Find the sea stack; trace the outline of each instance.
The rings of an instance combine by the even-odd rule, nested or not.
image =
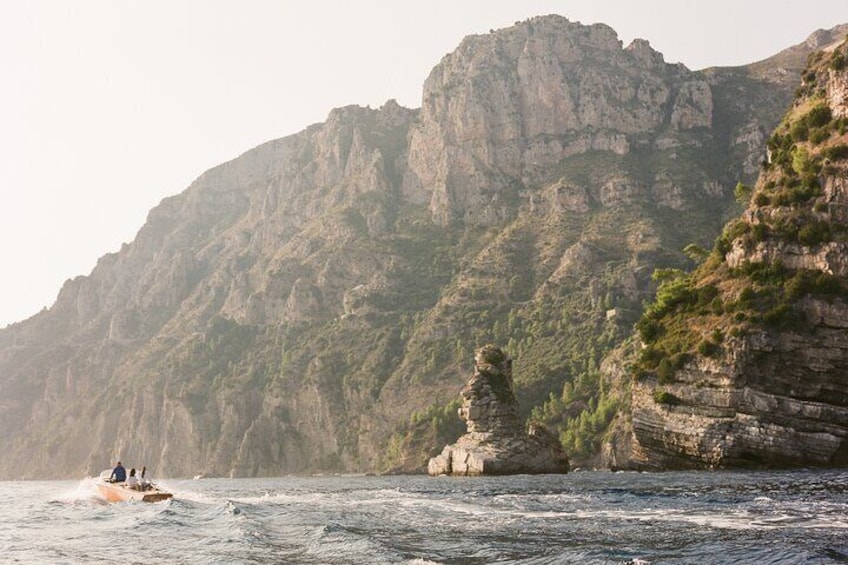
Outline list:
[[[492,345],[486,345],[476,351],[474,374],[461,391],[463,401],[458,414],[466,423],[467,431],[455,444],[445,446],[441,454],[429,460],[428,469],[429,475],[456,475],[460,476],[526,474],[563,473],[568,472],[569,462],[557,438],[541,425],[532,425],[526,433],[518,415],[518,404],[513,390],[512,361],[502,350]]]

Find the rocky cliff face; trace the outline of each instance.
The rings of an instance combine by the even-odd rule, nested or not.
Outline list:
[[[848,289],[848,214],[848,106],[844,92],[848,73],[848,43],[830,46],[813,56],[794,105],[769,141],[769,156],[743,217],[729,224],[709,259],[691,275],[678,273],[660,287],[657,302],[640,322],[643,347],[632,389],[632,430],[634,438],[630,464],[642,467],[702,467],[848,465],[848,303],[844,300]]]
[[[91,273],[66,282],[52,308],[0,332],[0,425],[15,432],[0,437],[0,478],[93,474],[115,458],[147,464],[158,475],[264,475],[311,471],[421,469],[455,423],[444,416],[465,358],[479,343],[504,342],[517,361],[516,393],[522,401],[521,419],[597,364],[604,353],[628,333],[653,285],[648,276],[655,266],[682,265],[684,244],[712,240],[729,208],[740,165],[761,161],[766,137],[789,102],[801,69],[791,62],[698,73],[667,63],[642,40],[624,48],[607,26],[582,26],[558,17],[544,17],[466,41],[436,67],[426,83],[420,111],[388,102],[378,110],[354,107],[332,110],[326,122],[261,146],[203,174],[184,192],[157,205],[133,242],[102,258]],[[588,393],[584,407],[597,406],[591,387],[574,387]]]
[[[466,423],[467,433],[460,437],[455,444],[446,446],[437,457],[430,459],[427,470],[430,475],[455,475],[464,476],[524,474],[565,473],[569,470],[569,462],[558,439],[543,426],[533,425],[527,434],[518,413],[518,403],[513,390],[512,360],[499,348],[489,345],[479,349],[476,353],[474,374],[461,391],[462,403],[458,415]]]
[[[202,175],[185,193],[162,201],[131,244],[101,259],[91,275],[66,282],[54,307],[4,332],[0,361],[4,365],[2,389],[14,401],[0,408],[2,422],[20,433],[4,440],[10,452],[2,472],[25,474],[56,467],[55,460],[72,462],[74,474],[92,473],[115,457],[145,461],[162,474],[260,475],[333,466],[324,454],[334,452],[335,422],[329,423],[336,399],[320,391],[313,374],[331,370],[317,359],[291,377],[298,389],[280,376],[280,324],[301,325],[337,319],[344,315],[346,293],[383,287],[392,253],[375,252],[351,241],[386,230],[396,194],[396,161],[403,161],[406,131],[416,113],[390,102],[378,111],[352,107],[333,110],[326,122],[297,135],[264,145]]]
[[[676,145],[680,133],[713,126],[713,94],[705,78],[678,65],[669,65],[646,42],[639,39],[625,49],[613,30],[604,25],[583,26],[560,18],[538,18],[495,34],[467,37],[456,51],[445,57],[425,81],[421,117],[411,136],[409,166],[403,185],[405,192],[426,203],[439,223],[462,221],[489,225],[515,217],[515,208],[509,205],[517,190],[541,185],[563,158],[593,150],[627,155],[633,146],[652,143]]]

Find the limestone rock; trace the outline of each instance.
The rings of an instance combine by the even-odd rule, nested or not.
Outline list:
[[[845,465],[848,461],[848,389],[843,377],[848,368],[844,347],[848,309],[844,304],[829,305],[825,302],[811,301],[807,306],[820,320],[814,336],[807,337],[789,334],[763,333],[729,341],[725,346],[726,354],[720,360],[697,359],[675,374],[675,382],[663,388],[679,400],[679,404],[658,404],[653,397],[655,385],[650,380],[633,383],[632,420],[636,441],[631,466],[652,468],[707,467],[779,467],[805,465]]]
[[[501,204],[504,195],[519,186],[533,186],[547,179],[545,172],[565,156],[605,150],[622,156],[631,150],[631,137],[664,132],[673,137],[687,130],[712,127],[713,103],[711,87],[705,79],[679,65],[670,65],[642,39],[624,48],[613,30],[602,24],[586,26],[552,15],[525,21],[501,33],[467,37],[456,51],[445,57],[425,81],[420,122],[413,127],[410,140],[409,165],[404,181],[404,191],[429,204],[432,215],[443,224],[458,221],[486,225],[511,217],[512,212]]]
[[[835,70],[828,63],[832,54],[814,56],[804,79],[818,88],[814,92],[804,89],[774,138],[789,139],[788,148],[774,148],[784,160],[787,152],[808,152],[810,159],[828,163],[815,171],[812,195],[787,203],[785,187],[799,183],[797,166],[781,168],[774,163],[764,166],[747,209],[724,234],[722,260],[694,271],[689,289],[714,290],[713,312],[698,312],[685,308],[653,318],[656,337],[645,337],[638,373],[632,383],[630,424],[632,434],[606,446],[607,464],[645,468],[682,468],[840,466],[848,465],[848,376],[848,244],[845,240],[848,203],[848,161],[845,129],[829,124],[823,141],[791,139],[790,131],[826,90],[831,116],[845,116],[845,98],[841,93],[848,82],[848,69]],[[678,330],[677,346],[663,340],[662,334]],[[751,306],[741,296],[756,296],[759,302]],[[653,368],[642,361],[652,355],[657,361]],[[837,48],[848,57],[848,41]],[[629,463],[621,455],[629,449]]]
[[[829,70],[829,79],[827,87],[827,101],[829,106],[832,110],[834,116],[839,117],[844,117],[848,116],[848,76],[843,72],[841,73],[835,70]]]
[[[440,455],[429,460],[428,469],[429,475],[486,475],[564,473],[568,471],[569,463],[557,438],[542,426],[532,425],[526,434],[518,416],[518,404],[513,390],[512,371],[512,360],[501,350],[491,345],[480,348],[476,353],[474,374],[461,391],[463,401],[458,414],[466,422],[467,432],[456,443],[446,446]]]

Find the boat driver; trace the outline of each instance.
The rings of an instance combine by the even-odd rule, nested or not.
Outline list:
[[[110,482],[117,482],[121,483],[126,481],[126,470],[122,465],[120,461],[118,461],[116,467],[114,468],[110,477]]]

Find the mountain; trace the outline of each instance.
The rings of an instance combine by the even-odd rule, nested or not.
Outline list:
[[[631,437],[617,453],[619,464],[648,468],[836,466],[848,464],[848,222],[848,41],[827,46],[812,56],[793,105],[768,141],[768,159],[753,190],[739,184],[738,196],[751,199],[744,213],[726,226],[709,256],[700,249],[702,263],[694,272],[663,271],[656,301],[648,308],[638,324],[641,345],[632,357]],[[610,361],[610,373],[621,373],[622,357]]]
[[[183,192],[154,207],[134,241],[100,259],[91,274],[67,281],[52,308],[0,331],[0,425],[15,432],[0,436],[1,478],[68,477],[95,473],[118,457],[145,464],[161,476],[254,476],[304,472],[423,470],[429,457],[463,433],[456,400],[476,346],[501,343],[514,359],[515,389],[524,413],[556,430],[575,461],[596,455],[603,433],[625,400],[605,389],[597,366],[607,353],[629,336],[655,286],[650,274],[657,268],[686,267],[685,245],[707,245],[739,209],[732,194],[736,182],[752,183],[764,156],[767,137],[793,98],[807,43],[752,66],[696,72],[668,63],[642,39],[624,47],[612,29],[547,15],[465,40],[434,68],[424,85],[421,109],[404,109],[391,100],[379,109],[350,106],[331,111],[325,122],[260,146],[203,174]],[[845,27],[813,35],[836,38]]]

